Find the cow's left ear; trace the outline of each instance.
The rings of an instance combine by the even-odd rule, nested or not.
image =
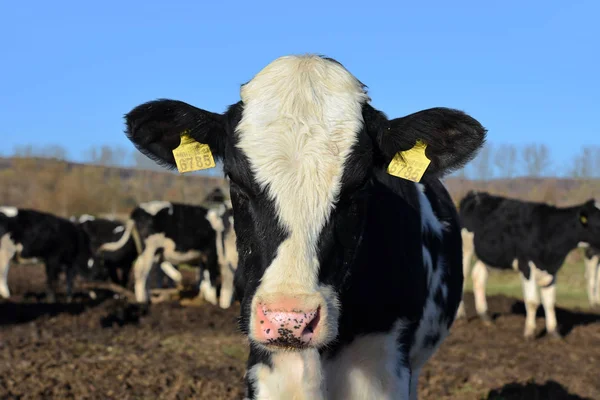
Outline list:
[[[374,120],[379,120],[375,125],[376,132],[375,139],[381,155],[382,167],[387,167],[396,154],[413,148],[419,142],[425,144],[425,155],[431,161],[425,171],[425,175],[440,177],[460,168],[476,156],[477,152],[484,144],[487,131],[478,121],[461,111],[447,108],[432,108],[424,110],[399,118],[382,121],[385,117],[382,113],[372,109],[364,116],[372,124]]]
[[[177,166],[173,152],[182,142],[182,136],[186,135],[199,143],[208,145],[212,154],[216,158],[222,158],[225,145],[225,119],[223,115],[203,110],[181,101],[165,99],[159,99],[139,105],[125,115],[126,125],[126,135],[131,140],[138,150],[153,160],[158,164],[172,169]]]

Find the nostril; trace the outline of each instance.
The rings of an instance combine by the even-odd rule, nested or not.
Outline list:
[[[310,338],[316,329],[320,320],[320,307],[317,309],[313,318],[305,327],[301,333],[302,337],[310,340]]]

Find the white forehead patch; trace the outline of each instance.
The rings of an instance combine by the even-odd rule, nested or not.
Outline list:
[[[302,281],[304,287],[316,284],[318,265],[316,251],[318,236],[332,210],[334,202],[340,190],[344,164],[363,125],[362,105],[368,101],[368,97],[359,81],[340,65],[316,56],[283,56],[269,64],[241,89],[241,98],[244,103],[244,112],[236,130],[239,136],[238,146],[248,158],[257,183],[268,192],[269,197],[274,201],[279,222],[286,228],[290,235],[280,246],[277,257],[263,278],[263,284],[270,280],[281,280],[284,275],[290,276],[292,281]]]
[[[154,216],[155,215],[162,210],[169,207],[169,214],[172,215],[173,211],[172,204],[167,201],[150,201],[152,202],[139,203],[139,207],[149,214]]]
[[[125,227],[121,225],[114,228],[113,233],[119,233],[124,231],[125,229]]]
[[[92,221],[95,220],[95,217],[91,215],[87,214],[84,214],[79,217],[79,223],[83,223],[88,221]]]
[[[89,257],[88,262],[87,264],[88,268],[92,268],[94,264],[94,261],[91,257],[90,259]]]
[[[0,213],[2,213],[8,217],[16,217],[18,214],[18,209],[15,207],[0,207]]]

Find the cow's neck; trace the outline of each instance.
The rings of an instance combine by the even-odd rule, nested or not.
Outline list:
[[[579,234],[580,228],[580,223],[578,219],[578,214],[580,210],[580,206],[573,206],[575,207],[555,208],[554,212],[544,225],[541,234],[546,238],[545,242],[547,251],[553,254],[558,255],[564,260],[569,252],[576,248],[581,239]]]

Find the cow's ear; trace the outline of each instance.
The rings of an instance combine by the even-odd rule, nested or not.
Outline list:
[[[181,101],[165,99],[159,99],[139,105],[125,115],[126,125],[126,135],[131,140],[138,150],[153,160],[158,164],[171,169],[175,168],[176,164],[173,152],[181,143],[182,135],[186,134],[197,142],[208,145],[214,158],[222,158],[225,145],[225,117],[221,114],[214,113],[200,109]]]
[[[424,151],[425,155],[430,162],[425,171],[425,175],[441,177],[463,166],[475,156],[484,143],[487,131],[478,121],[461,111],[447,108],[432,108],[424,110],[399,118],[388,120],[383,113],[373,109],[364,111],[368,130],[375,130],[373,137],[380,152],[379,160],[383,167],[387,168],[395,155],[421,145],[425,145]]]

